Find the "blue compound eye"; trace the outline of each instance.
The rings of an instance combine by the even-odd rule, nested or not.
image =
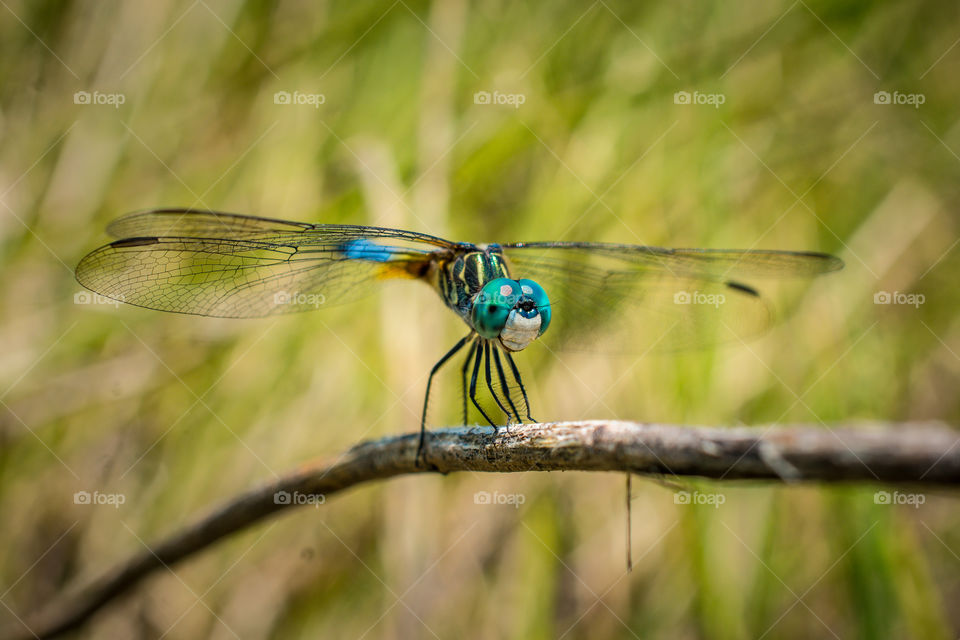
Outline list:
[[[496,338],[505,326],[510,313],[522,295],[521,286],[518,282],[507,278],[497,278],[484,285],[474,302],[471,312],[471,319],[474,327],[479,334],[485,338],[490,339]]]
[[[518,282],[520,286],[522,293],[533,300],[539,313],[541,321],[538,335],[542,335],[549,326],[551,319],[551,308],[549,299],[545,291],[539,284],[532,280],[528,279],[520,279]]]

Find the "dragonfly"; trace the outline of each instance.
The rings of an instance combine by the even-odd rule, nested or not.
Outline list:
[[[751,281],[820,275],[841,269],[845,263],[830,254],[802,251],[697,249],[675,249],[627,244],[558,241],[498,243],[455,242],[423,233],[371,226],[309,223],[193,209],[167,208],[130,213],[111,222],[106,231],[117,239],[89,253],[78,264],[75,277],[83,286],[107,298],[149,309],[212,317],[255,318],[305,311],[356,300],[386,280],[418,280],[430,286],[466,326],[467,332],[429,370],[421,418],[417,462],[424,452],[428,406],[434,377],[454,356],[466,349],[461,375],[464,425],[468,418],[468,399],[490,425],[498,425],[477,398],[480,380],[509,424],[533,421],[527,391],[513,355],[539,341],[559,349],[623,352],[691,348],[752,337],[768,329],[772,320],[770,306]]]

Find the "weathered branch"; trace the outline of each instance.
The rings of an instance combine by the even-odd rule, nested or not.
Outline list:
[[[8,630],[4,638],[52,637],[80,625],[102,607],[160,567],[169,566],[273,514],[297,505],[299,496],[327,496],[362,483],[409,473],[465,471],[512,472],[563,470],[631,472],[637,474],[696,476],[718,479],[752,479],[825,482],[854,481],[940,485],[960,485],[960,432],[934,423],[865,424],[856,428],[828,429],[818,425],[729,428],[690,427],[610,421],[518,425],[508,428],[456,428],[434,431],[429,436],[426,458],[429,469],[416,466],[417,433],[358,444],[332,464],[311,464],[235,498],[150,549],[131,558],[51,608],[27,619],[24,627]]]

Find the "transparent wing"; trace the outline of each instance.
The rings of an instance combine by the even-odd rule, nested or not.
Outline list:
[[[651,349],[667,351],[748,339],[765,331],[773,322],[772,310],[751,282],[771,278],[809,277],[841,269],[844,262],[826,254],[803,252],[679,249],[595,243],[520,243],[502,245],[514,278],[528,277],[541,283],[551,300],[553,323],[543,338],[546,345],[569,349],[597,349],[637,353]]]
[[[205,211],[166,209],[134,213],[112,222],[107,231],[121,239],[94,250],[82,259],[75,273],[80,284],[106,297],[151,309],[209,316],[241,318],[258,317],[303,311],[353,300],[368,292],[372,284],[383,279],[421,277],[433,258],[454,251],[459,246],[434,236],[384,228],[347,225],[318,225]]]
[[[395,248],[402,248],[404,242],[419,250],[452,249],[460,245],[437,237],[419,233],[373,226],[316,224],[202,210],[175,208],[164,208],[130,213],[111,222],[106,229],[109,234],[119,238],[158,236],[173,236],[197,238],[236,238],[268,240],[272,239],[296,245],[313,243],[318,239],[344,242],[354,239],[382,239],[386,248],[393,242],[399,243]]]

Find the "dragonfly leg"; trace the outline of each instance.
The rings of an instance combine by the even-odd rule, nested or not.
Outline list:
[[[502,364],[498,348],[492,347],[492,353],[501,386],[501,391],[506,399],[513,413],[508,415],[510,422],[515,418],[517,423],[521,423],[522,420],[513,401],[512,396]]]
[[[485,341],[483,345],[485,361],[485,379],[487,387],[500,409],[508,416],[508,420],[511,415],[508,409],[504,406],[492,384],[490,344],[489,341]]]
[[[468,352],[461,371],[462,377],[462,390],[463,412],[463,425],[466,426],[468,421],[468,393],[467,372],[471,363],[478,346],[478,342],[474,342]]]
[[[526,418],[532,422],[536,422],[530,414],[530,407],[526,391],[520,376],[519,370],[514,361],[511,354],[509,352],[505,352],[505,356],[509,364],[515,379],[520,389],[526,410]]]
[[[474,360],[474,365],[470,385],[470,399],[474,405],[488,422],[492,426],[497,426],[489,417],[477,401],[476,394],[477,381],[483,352],[480,346],[480,341],[483,339],[478,337],[476,345],[477,348]]]
[[[428,377],[421,423],[420,437],[416,456],[417,464],[420,464],[425,442],[425,429],[426,417],[430,393],[433,377],[442,366],[465,345],[473,334],[472,332],[460,340],[433,366]]]

